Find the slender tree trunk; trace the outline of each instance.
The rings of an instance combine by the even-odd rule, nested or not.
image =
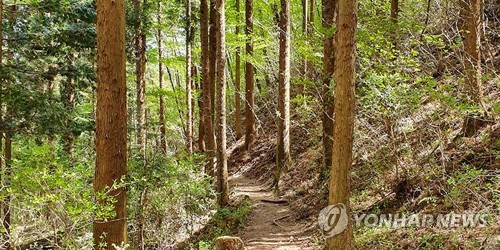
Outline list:
[[[216,76],[217,84],[217,177],[218,181],[217,186],[217,190],[219,194],[218,203],[221,206],[227,206],[229,199],[228,177],[226,144],[226,75],[225,77],[226,63],[225,26],[225,13],[224,4],[225,0],[216,0],[217,22],[216,21],[217,50],[217,72]]]
[[[353,249],[354,240],[353,235],[349,201],[350,195],[350,170],[352,163],[352,158],[353,136],[354,125],[356,68],[355,57],[355,33],[357,22],[357,0],[340,0],[339,5],[337,25],[338,29],[336,34],[335,77],[336,86],[335,93],[335,116],[333,154],[334,157],[332,163],[329,186],[329,205],[344,204],[347,210],[348,220],[347,228],[341,233],[327,239],[326,249]]]
[[[462,3],[463,9],[464,29],[463,33],[465,52],[465,81],[469,96],[473,101],[484,109],[482,85],[481,77],[482,73],[481,60],[481,53],[480,49],[481,39],[480,29],[481,25],[481,0],[460,0],[466,2]]]
[[[142,157],[144,158],[145,154],[146,146],[146,126],[145,128],[146,118],[145,106],[146,96],[145,97],[146,90],[145,74],[146,68],[146,36],[144,32],[143,21],[141,16],[142,14],[142,9],[146,2],[145,0],[143,4],[141,4],[140,0],[134,0],[134,9],[136,21],[135,26],[135,42],[136,64],[136,89],[137,115],[136,119],[137,134],[137,144],[139,145]]]
[[[315,13],[314,14],[315,8],[315,0],[309,0],[310,2],[308,8],[309,6],[309,13],[308,17],[309,19],[309,23],[308,30],[309,34],[312,34],[314,31]]]
[[[206,147],[205,146],[205,140],[204,136],[205,130],[204,126],[205,126],[204,122],[203,109],[203,97],[200,74],[199,72],[199,68],[195,66],[193,66],[193,77],[195,81],[195,90],[196,88],[199,94],[197,99],[198,107],[199,118],[198,129],[198,150],[201,152],[205,152]]]
[[[278,103],[278,118],[277,159],[277,164],[274,182],[276,190],[279,190],[279,180],[283,169],[287,169],[291,163],[290,152],[290,43],[291,45],[290,36],[290,0],[281,0],[280,34],[280,45],[279,68],[279,80]]]
[[[192,119],[193,115],[192,96],[192,75],[191,68],[192,60],[191,56],[192,52],[191,48],[192,40],[191,14],[191,0],[186,0],[186,53],[186,67],[185,65],[186,73],[186,108],[186,149],[188,154],[191,154],[193,151],[193,128]]]
[[[333,133],[334,129],[333,128],[334,102],[332,86],[333,88],[333,76],[335,67],[334,64],[335,58],[334,37],[333,26],[336,16],[338,0],[323,0],[323,11],[322,15],[323,27],[328,31],[323,41],[324,51],[323,64],[324,62],[323,77],[323,115],[322,119],[323,125],[323,165],[321,173],[321,178],[324,179],[327,175],[328,171],[332,164]]]
[[[69,115],[73,112],[75,104],[75,92],[74,94],[75,77],[73,73],[76,56],[71,54],[69,66],[70,64],[71,66],[69,69],[70,72],[67,72],[67,80],[63,84],[62,102],[63,102],[66,111]],[[67,131],[64,132],[63,137],[63,142],[64,148],[68,156],[73,160],[74,152],[74,138],[73,134],[71,130],[71,119],[65,119]]]
[[[217,48],[216,47],[217,43],[216,30],[217,11],[216,10],[216,0],[210,0],[210,8],[209,31],[209,55],[210,69],[209,74],[210,84],[211,106],[212,110],[210,114],[211,114],[213,126],[215,125],[215,114],[213,110],[215,109],[215,99],[216,77],[216,69],[217,65],[216,58],[216,52]]]
[[[125,5],[124,0],[109,1],[105,0],[97,0],[97,84],[96,135],[96,165],[94,181],[94,192],[99,193],[105,193],[114,198],[113,206],[115,214],[114,218],[96,218],[93,227],[95,249],[102,249],[98,246],[107,243],[105,249],[114,249],[113,244],[120,245],[127,240],[126,225],[126,190],[122,187],[114,187],[127,173],[126,143],[127,139],[126,85],[125,56]],[[111,205],[105,200],[96,200],[101,205]]]
[[[255,69],[251,61],[253,56],[253,0],[246,0],[245,16],[246,22],[246,54],[245,77],[245,125],[246,129],[245,140],[245,146],[247,150],[250,150],[255,140],[256,132],[255,116],[254,101],[254,96],[255,86],[254,73]]]
[[[4,157],[5,165],[3,183],[3,189],[9,190],[11,185],[12,173],[12,140],[13,134],[12,121],[13,106],[7,103],[6,106],[6,112],[5,116],[6,126],[4,127],[5,139]],[[3,200],[3,217],[2,224],[5,231],[3,233],[3,239],[5,243],[1,245],[7,249],[12,249],[11,241],[12,243],[11,232],[11,193],[7,192]],[[9,11],[9,28],[11,32],[14,32],[15,14],[17,10],[17,5],[15,0]],[[7,79],[6,84],[6,93],[11,96],[11,81]],[[12,51],[8,53],[8,60],[11,61],[14,59],[13,53]]]
[[[4,124],[3,117],[3,105],[4,83],[3,74],[0,74],[0,152],[4,152],[3,145]],[[4,5],[3,0],[0,0],[0,41],[3,41],[3,9]],[[3,69],[3,42],[0,42],[0,69]],[[2,174],[4,170],[3,159],[3,157],[0,157],[0,185],[2,181]],[[0,248],[4,249],[4,242],[6,242],[6,238],[5,240],[2,234],[0,240]],[[3,210],[4,209],[0,209],[0,217],[4,218],[2,217]],[[3,204],[0,206],[3,208]]]
[[[398,23],[399,7],[399,0],[391,0],[391,13],[390,18],[392,23],[396,24]]]
[[[163,60],[162,43],[161,16],[160,18],[161,10],[161,3],[159,0],[158,5],[158,12],[157,21],[158,27],[157,34],[158,54],[159,86],[160,90],[164,88],[164,70],[162,60]],[[160,146],[162,153],[166,155],[167,153],[166,127],[165,114],[165,97],[161,95],[159,100],[159,104],[160,136]]]
[[[200,29],[201,41],[202,77],[202,87],[204,108],[203,110],[204,122],[206,149],[208,160],[206,171],[210,176],[214,177],[215,171],[214,172],[215,154],[215,139],[213,117],[213,112],[214,108],[213,103],[214,90],[213,85],[214,74],[212,73],[215,68],[212,62],[212,52],[216,50],[212,48],[210,42],[215,40],[210,36],[211,24],[209,14],[209,7],[208,0],[200,0]]]
[[[307,47],[309,43],[308,39],[309,19],[309,17],[308,19],[309,11],[309,0],[302,0],[301,5],[302,3],[302,31],[305,41]],[[299,71],[301,75],[304,79],[307,77],[308,66],[308,62],[305,56],[301,61],[301,63]],[[305,84],[301,84],[299,87],[298,92],[299,95],[304,93],[305,91]]]
[[[243,135],[242,127],[241,122],[242,124],[241,109],[241,47],[238,45],[236,48],[236,56],[235,61],[236,64],[235,69],[236,73],[235,80],[235,122],[236,140],[240,139]],[[239,26],[240,18],[240,0],[236,0],[237,21],[238,25],[236,25],[236,35],[239,40],[240,30],[240,24]]]

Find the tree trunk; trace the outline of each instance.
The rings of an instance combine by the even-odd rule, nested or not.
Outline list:
[[[74,61],[77,57],[75,55],[71,55],[69,64],[70,66],[67,73],[67,78],[65,82],[63,82],[63,92],[61,96],[64,107],[68,115],[72,113],[74,109],[75,103],[75,92],[74,94],[75,77],[73,71],[75,70]],[[74,138],[73,134],[71,130],[71,121],[68,117],[65,121],[66,125],[66,130],[63,135],[63,141],[64,149],[69,157],[73,160],[74,150]]]
[[[276,190],[279,190],[279,181],[282,170],[287,169],[291,162],[290,153],[290,42],[290,0],[281,0],[280,34],[279,74],[278,106],[278,118],[277,159],[277,164],[274,182]]]
[[[186,0],[186,20],[187,18],[186,25],[186,67],[185,65],[186,73],[186,84],[185,82],[186,90],[186,149],[188,154],[191,154],[193,151],[193,129],[192,118],[193,114],[192,97],[192,77],[191,66],[192,62],[191,53],[192,36],[191,17],[191,0]]]
[[[481,0],[460,0],[465,1],[462,5],[464,9],[462,12],[464,21],[464,29],[463,33],[465,52],[465,83],[470,98],[478,105],[484,109],[481,76],[481,54],[480,50],[481,38],[480,32],[481,22]]]
[[[328,31],[323,41],[324,49],[324,54],[323,61],[324,65],[323,74],[323,115],[322,119],[323,125],[323,164],[321,174],[321,178],[324,179],[327,175],[332,163],[333,133],[334,129],[333,128],[334,102],[332,86],[333,88],[333,78],[335,66],[334,65],[335,57],[334,38],[333,25],[335,21],[337,12],[338,0],[323,0],[323,11],[322,15],[323,27]]]
[[[246,0],[245,18],[246,20],[246,53],[245,76],[245,125],[246,129],[245,140],[245,146],[247,150],[250,150],[253,145],[255,139],[256,133],[254,101],[255,82],[254,81],[254,67],[250,60],[253,55],[253,0]]]
[[[126,232],[126,191],[123,187],[108,189],[118,183],[127,173],[126,141],[127,137],[126,87],[125,54],[125,5],[124,0],[109,1],[105,0],[97,0],[97,98],[96,121],[96,165],[94,181],[94,192],[99,193],[105,193],[116,200],[112,203],[116,215],[112,218],[96,218],[93,227],[95,249],[102,249],[98,246],[106,243],[105,249],[114,249],[113,244],[119,245],[127,241]],[[101,205],[111,205],[105,200],[96,200]]]
[[[226,80],[225,76],[226,64],[225,26],[225,17],[224,0],[216,0],[217,22],[216,21],[217,60],[217,72],[216,76],[217,84],[217,180],[218,178],[217,186],[217,190],[219,194],[218,199],[218,204],[221,206],[226,206],[229,200],[228,177],[226,143]]]
[[[213,177],[215,172],[214,169],[215,145],[215,141],[213,123],[213,117],[212,94],[213,90],[212,85],[212,73],[211,75],[212,68],[209,38],[209,16],[208,9],[209,11],[208,0],[200,0],[200,25],[201,47],[202,75],[202,84],[203,100],[204,106],[202,112],[204,123],[207,157],[208,155],[208,161],[206,171],[209,175]]]
[[[209,33],[209,47],[210,75],[210,84],[211,106],[212,110],[210,114],[212,118],[212,124],[215,124],[215,114],[213,110],[215,109],[215,98],[216,76],[216,69],[217,65],[216,60],[217,43],[216,38],[217,40],[216,33],[216,23],[217,17],[216,4],[216,0],[210,0],[210,6]]]
[[[309,0],[310,2],[308,8],[309,6],[309,13],[308,17],[309,19],[309,23],[308,30],[309,34],[312,34],[314,31],[314,23],[315,17],[314,13],[315,9],[315,0]]]
[[[399,7],[399,0],[391,0],[391,13],[390,18],[392,23],[396,24],[398,23]]]
[[[333,161],[330,174],[329,191],[329,205],[344,204],[347,210],[348,220],[347,228],[341,233],[327,239],[326,249],[353,249],[354,240],[353,236],[349,202],[350,194],[350,170],[352,163],[353,131],[354,125],[356,68],[355,57],[355,33],[357,22],[357,0],[340,0],[339,5],[337,25],[338,29],[336,34],[335,77],[336,86],[335,93],[335,116],[333,154]]]
[[[205,140],[204,136],[205,130],[204,125],[205,125],[203,113],[203,98],[200,74],[199,71],[198,67],[194,66],[193,67],[193,77],[195,80],[195,90],[196,88],[199,94],[197,99],[198,107],[199,118],[198,129],[198,150],[201,152],[205,152]]]
[[[162,48],[162,41],[161,18],[160,16],[161,12],[161,2],[158,2],[158,15],[157,20],[158,28],[157,32],[158,54],[159,86],[160,90],[164,88],[164,70],[162,61],[163,57]],[[165,97],[161,94],[159,101],[159,109],[160,131],[160,147],[164,155],[168,154],[167,153],[166,126],[165,115]]]
[[[235,62],[236,64],[235,69],[236,73],[235,80],[235,124],[236,140],[240,139],[243,135],[242,129],[241,106],[241,48],[238,43],[238,45],[236,48],[236,55]],[[239,26],[240,18],[240,0],[236,0],[237,21],[238,25],[236,25],[236,36],[239,37],[240,31],[240,24]]]
[[[4,128],[5,140],[4,157],[5,165],[3,182],[3,188],[9,191],[12,177],[12,141],[13,133],[12,122],[13,122],[12,118],[13,108],[11,104],[7,103],[6,106],[6,112],[5,117],[6,125]],[[12,243],[11,232],[11,193],[7,192],[3,200],[3,215],[2,224],[4,229],[3,236],[4,243],[1,246],[2,248],[7,249],[12,249],[11,241]],[[17,10],[16,0],[14,3],[9,9],[9,26],[10,32],[14,32],[15,14]],[[11,81],[7,79],[6,84],[6,93],[11,96]],[[8,60],[11,61],[15,58],[12,51],[8,52]]]
[[[3,145],[3,135],[4,131],[3,112],[3,105],[4,83],[3,74],[0,74],[0,152],[4,152]],[[3,0],[0,0],[0,31],[3,31],[3,9],[4,5]],[[0,45],[0,69],[3,69],[3,42],[1,42]],[[0,183],[1,185],[2,176],[1,176],[4,170],[3,159],[4,161],[3,157],[0,157]],[[4,242],[8,242],[4,239],[3,235],[1,235],[0,242],[0,248],[4,248],[7,246],[4,246]],[[0,32],[0,41],[3,41],[3,32]],[[0,217],[4,217],[2,215],[3,209],[0,209]]]
[[[137,115],[136,119],[137,134],[137,143],[140,148],[141,155],[144,159],[146,147],[146,129],[145,125],[146,121],[146,114],[145,110],[146,92],[145,73],[146,67],[146,36],[144,32],[143,21],[141,16],[142,14],[141,5],[141,0],[134,0],[134,11],[136,20],[135,27],[135,42],[136,64],[136,91]],[[145,5],[146,1],[144,0],[144,3],[142,5]]]

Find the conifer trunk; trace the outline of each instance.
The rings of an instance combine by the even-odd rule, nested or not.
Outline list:
[[[74,92],[75,78],[73,73],[76,56],[71,54],[70,59],[70,63],[68,64],[72,66],[69,69],[70,72],[67,72],[67,78],[63,85],[62,101],[66,111],[69,115],[73,112],[75,104],[75,94]],[[66,130],[63,135],[63,143],[64,149],[71,160],[74,154],[74,136],[71,130],[70,131],[71,126],[71,122],[70,118],[65,120],[66,126]]]
[[[208,162],[206,169],[206,171],[210,176],[214,176],[215,138],[213,124],[213,117],[212,94],[213,90],[212,85],[212,68],[210,48],[210,32],[209,9],[208,0],[200,0],[200,25],[201,47],[202,75],[203,108],[202,112],[204,123],[206,147]]]
[[[13,107],[7,102],[6,107],[5,122],[6,126],[4,127],[5,141],[4,156],[5,166],[3,180],[3,188],[9,191],[12,177],[12,139],[13,135],[12,120]],[[3,200],[3,215],[2,224],[4,229],[3,236],[4,244],[1,245],[7,249],[12,249],[11,228],[11,193],[7,192]],[[15,14],[17,10],[16,0],[10,7],[9,10],[9,26],[10,32],[14,32]],[[6,84],[6,88],[5,92],[9,95],[11,95],[11,81],[7,79]],[[7,60],[11,61],[15,58],[12,51],[8,52]]]
[[[142,157],[146,156],[145,155],[146,145],[146,126],[145,128],[146,118],[145,104],[146,98],[146,84],[145,80],[146,62],[146,37],[143,26],[144,24],[141,16],[142,12],[143,5],[147,2],[145,1],[141,4],[140,0],[134,0],[134,11],[136,20],[135,27],[135,36],[136,74],[136,95],[137,115],[136,119],[137,135],[137,143],[140,149]]]
[[[192,120],[193,115],[192,96],[192,73],[191,69],[192,61],[192,52],[191,48],[192,40],[191,14],[191,0],[186,0],[186,54],[186,64],[185,68],[186,72],[186,80],[185,84],[186,88],[186,145],[187,153],[190,154],[193,152],[193,125]]]
[[[105,192],[117,201],[111,204],[104,200],[96,200],[101,205],[113,205],[115,214],[114,218],[96,218],[93,227],[95,249],[100,249],[101,243],[106,243],[105,249],[114,249],[113,244],[119,245],[127,241],[126,204],[126,190],[122,187],[110,189],[127,174],[127,150],[126,146],[127,134],[126,89],[125,54],[125,5],[124,0],[97,0],[97,97],[96,120],[96,166],[94,180],[94,192],[99,193]]]
[[[278,107],[278,126],[277,149],[277,164],[274,182],[275,189],[279,190],[279,181],[281,173],[284,169],[287,169],[291,162],[290,153],[290,43],[291,45],[290,36],[290,0],[281,0],[281,15],[279,24],[280,30],[280,36],[279,72]]]
[[[355,55],[355,35],[357,19],[357,0],[340,0],[339,5],[337,25],[338,29],[336,34],[335,77],[336,86],[335,93],[335,121],[334,130],[333,157],[330,175],[329,190],[329,204],[333,205],[341,203],[347,208],[348,222],[347,228],[341,233],[327,239],[326,249],[353,249],[354,242],[352,228],[352,222],[350,215],[350,207],[349,203],[350,193],[350,171],[352,163],[352,156],[355,104],[356,60]]]
[[[330,169],[332,163],[333,133],[334,128],[333,127],[334,106],[333,89],[332,91],[333,83],[333,78],[335,66],[334,67],[335,56],[334,37],[333,26],[335,22],[338,2],[338,0],[323,0],[323,11],[322,15],[323,27],[328,31],[323,41],[324,51],[323,64],[324,62],[323,77],[323,115],[322,119],[323,125],[323,167],[321,173],[321,179],[325,178],[329,169]]]
[[[481,0],[460,0],[465,2],[462,4],[463,8],[464,30],[463,34],[465,51],[465,82],[470,98],[478,105],[484,108],[483,99],[483,94],[481,77],[482,73],[481,60],[481,50],[480,52],[481,38],[480,30],[481,24]]]
[[[253,55],[253,0],[246,0],[245,12],[246,28],[246,52],[245,75],[245,127],[246,131],[245,138],[245,146],[247,150],[251,149],[255,139],[256,133],[254,101],[255,96],[254,95],[255,88],[254,73],[254,67],[250,60]]]
[[[226,56],[225,33],[225,9],[224,11],[225,0],[216,0],[217,22],[216,21],[217,60],[217,72],[216,76],[217,88],[217,180],[218,178],[217,186],[217,190],[219,194],[218,199],[218,204],[221,206],[226,206],[229,200],[228,177],[226,143],[226,78],[225,74],[226,66]]]
[[[242,129],[241,106],[241,48],[239,45],[236,47],[235,66],[235,72],[236,70],[235,77],[235,125],[236,139],[239,140],[243,135]],[[239,26],[240,18],[240,0],[236,0],[236,4],[237,18],[238,25],[236,25],[236,36],[239,37],[240,33],[240,24]]]
[[[163,60],[162,43],[161,16],[160,18],[161,8],[161,2],[158,2],[158,13],[157,21],[158,27],[157,34],[158,52],[158,56],[159,84],[159,88],[162,89],[164,88],[164,70],[162,60]],[[166,127],[165,114],[165,97],[161,94],[159,101],[159,109],[160,131],[160,147],[163,154],[167,153]]]

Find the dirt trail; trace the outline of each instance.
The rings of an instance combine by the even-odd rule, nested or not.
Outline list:
[[[314,245],[313,240],[310,236],[311,226],[304,222],[297,222],[287,203],[268,202],[271,201],[281,201],[272,191],[261,185],[258,181],[250,179],[238,174],[234,174],[230,180],[233,195],[248,195],[252,202],[252,211],[246,224],[244,229],[240,231],[238,236],[242,238],[248,250],[255,249],[261,250],[278,249],[288,250],[303,249],[317,249]]]

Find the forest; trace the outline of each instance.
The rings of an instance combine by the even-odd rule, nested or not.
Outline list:
[[[500,249],[500,0],[79,0],[0,0],[0,249],[198,249],[202,250],[333,249]]]

